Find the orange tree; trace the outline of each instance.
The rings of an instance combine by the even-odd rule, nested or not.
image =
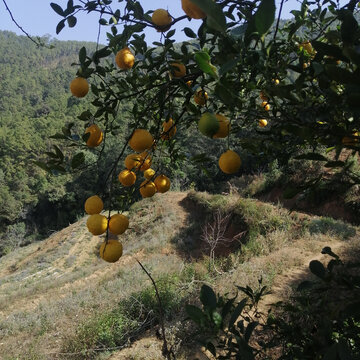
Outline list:
[[[326,167],[342,168],[346,164],[338,159],[343,148],[358,152],[358,140],[360,101],[359,45],[360,31],[356,17],[356,1],[352,0],[341,9],[336,1],[323,0],[311,5],[305,0],[298,11],[292,11],[293,18],[286,22],[280,20],[284,0],[280,3],[277,19],[275,0],[247,1],[223,0],[181,0],[184,15],[177,18],[171,17],[171,1],[168,10],[160,9],[144,12],[140,1],[79,1],[68,0],[65,7],[51,2],[52,9],[63,19],[57,25],[57,34],[66,26],[74,27],[80,14],[94,12],[99,14],[99,25],[107,28],[108,44],[89,54],[84,47],[80,50],[76,76],[69,87],[75,97],[91,96],[92,107],[77,116],[83,125],[74,122],[53,137],[61,140],[67,156],[57,145],[46,161],[36,163],[49,172],[84,171],[99,164],[107,152],[107,168],[99,180],[101,187],[99,194],[107,203],[109,222],[111,209],[123,210],[140,195],[145,198],[170,188],[169,169],[180,160],[186,159],[189,151],[178,143],[192,132],[192,139],[208,136],[210,142],[215,142],[219,166],[224,174],[235,174],[241,169],[242,161],[238,154],[241,149],[285,162],[291,158],[323,161]],[[88,227],[96,233],[110,232],[99,213],[90,215]],[[149,26],[162,33],[161,40],[150,46],[146,43],[144,30]],[[177,44],[173,39],[175,32],[173,25],[184,21],[184,32],[190,40]],[[201,24],[197,32],[186,26],[190,19]],[[328,157],[317,150],[325,148],[335,154]],[[119,128],[125,124],[127,132],[120,137]],[[204,161],[203,153],[194,160]],[[356,175],[352,173],[352,181],[358,182]]]

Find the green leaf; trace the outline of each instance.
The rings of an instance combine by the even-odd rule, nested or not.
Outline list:
[[[222,101],[225,104],[231,108],[234,103],[234,98],[232,93],[229,89],[229,88],[225,86],[220,83],[218,83],[215,88],[215,93]]]
[[[227,301],[223,307],[222,306],[222,310],[221,314],[223,318],[227,316],[230,311],[237,296],[236,294],[236,296],[228,300]]]
[[[309,268],[312,273],[322,279],[325,279],[326,275],[326,270],[324,266],[320,261],[316,260],[312,260],[309,265]]]
[[[69,137],[63,134],[57,133],[56,134],[49,136],[49,138],[56,139],[67,139],[65,140],[69,139]]]
[[[235,322],[241,314],[247,303],[247,298],[245,298],[241,300],[235,308],[229,320],[228,328],[231,329],[234,325]]]
[[[342,161],[331,161],[327,162],[324,166],[328,168],[341,167],[342,167],[346,164]]]
[[[190,28],[189,27],[185,27],[183,30],[186,36],[192,38],[196,38],[197,36],[194,31]]]
[[[64,156],[62,152],[58,146],[54,145],[53,146],[58,157],[62,162],[64,158]]]
[[[324,55],[330,56],[336,59],[337,60],[347,60],[344,56],[340,47],[334,45],[330,45],[320,41],[312,41],[311,43],[312,45],[320,56],[326,56]]]
[[[62,20],[58,23],[58,24],[56,28],[56,34],[59,34],[64,27],[65,27],[65,19],[64,19]]]
[[[201,288],[200,295],[200,299],[201,301],[205,308],[206,307],[211,309],[215,309],[217,304],[216,294],[214,292],[212,288],[206,285],[203,285]]]
[[[253,330],[255,329],[258,324],[258,322],[254,321],[255,322],[250,322],[247,327],[244,335],[244,340],[245,338],[246,343],[248,343],[252,334]]]
[[[71,162],[71,166],[73,169],[77,168],[84,163],[85,159],[85,156],[83,152],[79,152],[81,153],[78,153],[73,157]]]
[[[214,323],[218,329],[221,327],[222,321],[222,317],[220,313],[216,311],[215,310],[212,314],[212,318],[214,322]]]
[[[219,75],[221,76],[225,74],[227,72],[235,67],[239,61],[239,58],[235,58],[228,61],[224,64],[221,67],[219,71]]]
[[[193,305],[188,305],[188,303],[185,307],[185,310],[188,315],[190,318],[192,320],[200,326],[201,326],[205,319],[206,319],[205,315],[200,308],[197,307]]]
[[[254,16],[255,22],[255,27],[260,36],[262,36],[267,33],[273,23],[275,19],[276,6],[275,5],[275,0],[262,0]]]
[[[340,360],[351,360],[353,359],[352,352],[347,343],[345,339],[341,338],[338,343],[337,346],[337,351],[340,358]]]
[[[323,155],[315,153],[306,153],[308,154],[303,154],[295,157],[295,159],[300,160],[308,160],[323,161],[327,161],[327,160]]]
[[[89,120],[92,116],[92,113],[88,110],[87,110],[83,112],[78,116],[78,119],[85,121]]]
[[[44,170],[51,174],[51,170],[46,163],[39,161],[33,161],[34,164]]]
[[[174,29],[169,31],[168,31],[166,35],[166,38],[169,39],[170,38],[175,34],[176,30]]]
[[[100,19],[99,20],[99,24],[102,25],[107,25],[108,23],[106,19],[102,18]]]
[[[253,16],[248,22],[245,34],[245,44],[248,45],[250,44],[251,40],[254,36],[261,37],[266,34],[266,33],[270,28],[274,21],[275,17],[275,13],[276,9],[274,0],[262,0],[256,12]]]
[[[58,4],[54,3],[50,3],[50,5],[55,12],[59,15],[61,16],[65,16],[65,14],[63,10]]]
[[[354,76],[354,74],[347,70],[335,65],[331,64],[326,64],[325,66],[325,70],[327,74],[330,79],[343,84],[352,83],[357,81],[357,80]]]
[[[207,17],[207,25],[213,29],[221,32],[225,32],[226,30],[226,18],[220,6],[216,4],[213,0],[191,0],[194,4],[198,6],[202,11],[206,13]]]
[[[298,285],[297,290],[297,291],[301,292],[302,291],[310,289],[315,284],[312,282],[307,280],[302,282]]]
[[[206,344],[206,348],[209,352],[210,351],[211,354],[216,357],[216,349],[213,343],[209,342]]]
[[[292,198],[302,191],[304,189],[297,187],[291,186],[287,186],[283,192],[283,198],[286,199],[290,199]]]
[[[211,160],[208,155],[208,153],[203,153],[201,154],[195,155],[189,159],[191,160],[189,161],[196,163],[202,163],[211,161]]]
[[[211,61],[210,55],[205,51],[197,51],[194,56],[196,63],[203,72],[208,74],[215,78],[218,78],[217,71],[216,67],[215,66],[211,64],[210,59]]]
[[[358,23],[354,17],[353,13],[349,10],[347,10],[341,9],[343,10],[339,10],[338,17],[342,22],[340,30],[342,39],[345,44],[352,44],[357,38]]]

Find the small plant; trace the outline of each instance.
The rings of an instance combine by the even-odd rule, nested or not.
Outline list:
[[[205,244],[206,247],[209,251],[209,272],[212,267],[219,273],[215,265],[215,251],[220,247],[228,247],[236,240],[244,235],[244,232],[239,233],[235,238],[228,238],[224,235],[228,227],[231,216],[231,213],[225,215],[218,209],[213,216],[212,221],[208,222],[202,229],[202,233],[201,238]]]
[[[294,297],[292,303],[280,304],[284,312],[276,318],[269,318],[268,324],[274,327],[277,339],[275,343],[284,345],[282,359],[358,359],[360,355],[360,278],[359,274],[360,263],[344,263],[328,246],[321,251],[332,258],[325,267],[319,260],[310,261],[309,269],[316,277],[317,281],[303,281],[298,287],[298,295]]]
[[[260,278],[259,283],[259,289],[254,290],[249,287],[236,287],[241,291],[245,293],[248,297],[243,298],[240,302],[236,302],[237,294],[233,297],[216,295],[212,288],[206,285],[203,285],[200,292],[200,300],[202,304],[202,308],[192,305],[186,305],[186,311],[190,319],[196,323],[199,329],[198,333],[200,342],[217,359],[253,359],[262,351],[251,345],[250,340],[254,330],[262,321],[262,315],[258,310],[258,304],[266,292],[266,286],[262,286]]]

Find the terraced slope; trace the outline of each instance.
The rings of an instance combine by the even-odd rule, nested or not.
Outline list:
[[[20,249],[0,259],[0,359],[112,359],[161,359],[161,343],[157,337],[158,326],[152,320],[154,311],[138,304],[139,299],[149,301],[146,289],[151,289],[149,280],[137,264],[136,259],[140,260],[157,280],[172,277],[164,286],[176,286],[167,292],[166,303],[175,303],[175,298],[185,296],[186,302],[194,301],[191,296],[196,297],[202,282],[210,283],[220,293],[233,292],[235,285],[256,285],[259,276],[272,291],[263,304],[265,310],[274,302],[288,297],[293,286],[308,274],[308,261],[318,257],[323,246],[331,246],[336,252],[345,253],[359,247],[360,243],[356,228],[344,223],[297,213],[290,213],[282,208],[250,199],[242,199],[235,195],[222,196],[203,193],[184,193],[170,192],[135,204],[129,212],[131,229],[123,235],[124,255],[116,264],[108,264],[99,259],[97,251],[102,238],[92,236],[86,229],[85,218],[63,230],[50,236],[47,240]],[[244,231],[244,237],[238,248],[213,264],[209,264],[206,247],[201,236],[205,227],[215,219],[211,216],[219,209],[232,214],[227,233],[234,238]],[[178,303],[169,305],[167,324],[169,340],[174,346],[180,359],[201,358],[201,352],[188,337],[189,332],[183,321],[184,316]],[[120,332],[121,321],[108,323],[106,319],[122,316],[118,309],[123,304],[135,309],[143,326],[129,332],[125,342],[115,341],[112,346],[112,333],[127,335],[125,328]],[[130,330],[133,324],[127,323]]]

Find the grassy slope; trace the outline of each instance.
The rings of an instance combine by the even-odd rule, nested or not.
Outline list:
[[[131,228],[123,238],[124,255],[118,263],[108,264],[98,258],[96,250],[102,240],[87,233],[84,219],[51,236],[45,241],[22,248],[0,259],[0,359],[88,359],[92,358],[131,359],[161,359],[161,345],[154,336],[156,325],[149,309],[154,306],[150,283],[136,262],[134,255],[159,279],[168,312],[169,337],[179,350],[179,358],[193,358],[194,354],[187,352],[192,348],[187,329],[180,321],[185,317],[180,311],[184,297],[188,301],[204,281],[213,284],[220,293],[234,291],[234,284],[256,286],[259,276],[274,291],[264,303],[269,304],[290,294],[292,283],[307,274],[307,263],[318,255],[322,247],[328,245],[337,250],[345,251],[358,243],[356,229],[346,224],[328,219],[311,217],[297,213],[290,213],[280,207],[236,196],[212,196],[205,193],[169,193],[136,203],[130,211]],[[232,237],[245,230],[246,245],[217,262],[208,272],[208,258],[200,255],[206,250],[200,239],[202,228],[207,220],[206,215],[211,216],[218,208],[232,214],[230,232]],[[115,348],[124,345],[128,336],[117,319],[126,316],[126,330],[132,329],[133,347],[112,354],[88,349]],[[179,345],[181,341],[190,343],[189,349]],[[123,343],[114,337],[125,336]]]

